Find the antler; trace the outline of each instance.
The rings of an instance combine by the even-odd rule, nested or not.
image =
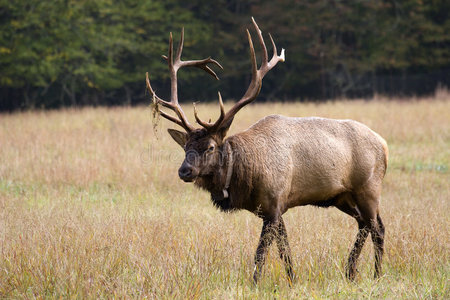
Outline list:
[[[263,51],[262,59],[262,63],[259,69],[257,67],[256,57],[251,35],[247,28],[247,32],[252,64],[252,80],[247,90],[242,98],[225,114],[222,100],[219,92],[219,101],[221,113],[219,119],[214,123],[210,123],[200,120],[194,105],[194,111],[195,117],[198,123],[209,131],[213,131],[219,129],[233,119],[236,114],[240,109],[254,100],[259,94],[262,84],[262,79],[279,61],[284,62],[285,60],[285,51],[283,48],[279,57],[278,55],[276,46],[271,35],[269,35],[273,48],[273,56],[269,62],[268,59],[268,52],[261,31],[258,26],[253,17],[251,19],[257,33],[259,42]]]
[[[155,91],[151,88],[150,80],[147,71],[146,76],[146,82],[147,88],[153,97],[154,105],[161,105],[174,111],[177,117],[176,117],[159,110],[159,114],[165,118],[179,125],[189,132],[195,129],[192,125],[190,125],[181,107],[178,102],[177,81],[177,71],[183,67],[196,67],[205,71],[218,80],[216,73],[207,64],[214,64],[223,69],[223,67],[216,61],[210,57],[200,60],[181,61],[181,56],[183,48],[184,38],[184,29],[183,27],[181,34],[180,42],[175,57],[175,62],[173,59],[173,42],[172,33],[170,33],[168,56],[161,56],[167,60],[170,72],[171,86],[171,98],[170,102],[162,99],[156,95]]]

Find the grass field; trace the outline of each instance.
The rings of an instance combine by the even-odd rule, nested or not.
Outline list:
[[[183,150],[166,134],[167,120],[161,120],[155,132],[152,128],[151,110],[147,107],[127,108],[91,108],[41,112],[30,112],[0,115],[0,298],[198,298],[203,299],[268,298],[324,298],[449,299],[450,249],[450,95],[444,94],[437,98],[408,101],[348,101],[319,104],[257,104],[245,108],[236,117],[230,133],[240,132],[265,115],[276,113],[293,116],[318,116],[355,119],[364,123],[382,135],[388,142],[390,149],[390,163],[384,185],[381,207],[381,215],[386,226],[386,249],[383,267],[384,275],[378,280],[373,279],[373,247],[369,238],[359,261],[359,273],[355,283],[348,282],[344,275],[344,266],[357,232],[357,222],[337,210],[306,207],[291,209],[285,216],[298,282],[290,289],[275,247],[271,248],[260,285],[252,286],[253,258],[262,224],[261,220],[246,211],[229,214],[218,212],[209,201],[209,195],[178,179],[177,170],[183,159]],[[218,116],[218,105],[199,106],[201,116]],[[188,104],[184,111],[193,120],[192,109]]]

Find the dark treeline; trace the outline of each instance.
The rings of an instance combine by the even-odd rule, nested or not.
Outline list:
[[[224,70],[217,70],[221,81],[215,81],[199,70],[181,70],[179,78],[180,98],[187,101],[215,101],[217,89],[221,91],[225,99],[234,99],[242,95],[250,79],[250,64],[245,29],[251,25],[250,17],[254,16],[266,36],[266,43],[270,45],[267,33],[272,33],[278,46],[286,49],[286,62],[276,67],[265,80],[261,98],[302,100],[347,97],[370,97],[375,94],[398,95],[419,95],[432,93],[438,84],[450,86],[450,0],[358,1],[254,0],[250,1],[230,0],[175,0],[153,1],[127,0],[0,0],[0,110],[7,110],[86,105],[116,105],[149,102],[149,97],[145,93],[145,72],[149,71],[153,85],[161,96],[167,97],[169,86],[167,66],[161,55],[167,53],[168,33],[172,31],[177,42],[181,27],[185,28],[184,59],[196,59],[212,56],[224,66]]]

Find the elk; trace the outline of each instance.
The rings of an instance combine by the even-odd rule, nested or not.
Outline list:
[[[322,207],[335,207],[356,219],[359,229],[346,266],[346,276],[351,280],[355,279],[357,259],[370,232],[375,252],[375,277],[380,276],[384,244],[384,226],[379,213],[379,206],[382,180],[386,172],[388,157],[387,143],[382,137],[361,123],[351,120],[339,120],[314,117],[295,118],[276,115],[270,115],[260,120],[246,130],[225,138],[236,114],[245,106],[255,100],[261,89],[263,77],[279,62],[285,59],[284,48],[278,56],[276,45],[269,34],[273,49],[273,57],[269,60],[267,49],[260,29],[252,17],[252,22],[262,50],[262,63],[258,69],[251,34],[247,31],[252,67],[251,83],[243,96],[226,114],[220,93],[219,94],[220,117],[214,123],[201,121],[194,103],[194,116],[201,128],[196,128],[189,123],[178,101],[177,90],[177,71],[182,67],[196,67],[202,69],[218,80],[217,74],[209,67],[213,65],[222,68],[218,62],[210,58],[186,61],[181,60],[184,38],[184,29],[174,59],[172,34],[170,34],[168,56],[163,56],[168,62],[171,84],[171,100],[167,101],[158,97],[152,87],[147,72],[146,86],[153,98],[154,105],[172,110],[175,115],[157,109],[160,115],[182,127],[184,131],[168,129],[169,134],[185,150],[185,158],[177,173],[184,182],[191,182],[210,193],[213,204],[223,211],[247,210],[262,218],[263,225],[255,256],[254,283],[259,280],[269,246],[276,241],[281,259],[284,261],[289,283],[294,281],[294,274],[287,234],[282,215],[290,208],[307,205]]]

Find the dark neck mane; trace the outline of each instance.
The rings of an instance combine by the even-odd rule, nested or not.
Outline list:
[[[250,195],[252,185],[250,181],[251,177],[249,173],[251,173],[251,168],[247,165],[250,160],[245,158],[247,154],[243,148],[239,147],[239,143],[235,137],[230,137],[225,141],[231,146],[231,150],[233,153],[233,162],[232,174],[229,189],[228,187],[229,196],[228,198],[224,198],[223,190],[226,184],[227,170],[230,162],[225,145],[225,142],[221,149],[224,160],[222,164],[217,166],[216,172],[208,176],[202,176],[196,180],[195,185],[210,192],[212,203],[222,211],[231,211],[246,208],[245,201]]]

